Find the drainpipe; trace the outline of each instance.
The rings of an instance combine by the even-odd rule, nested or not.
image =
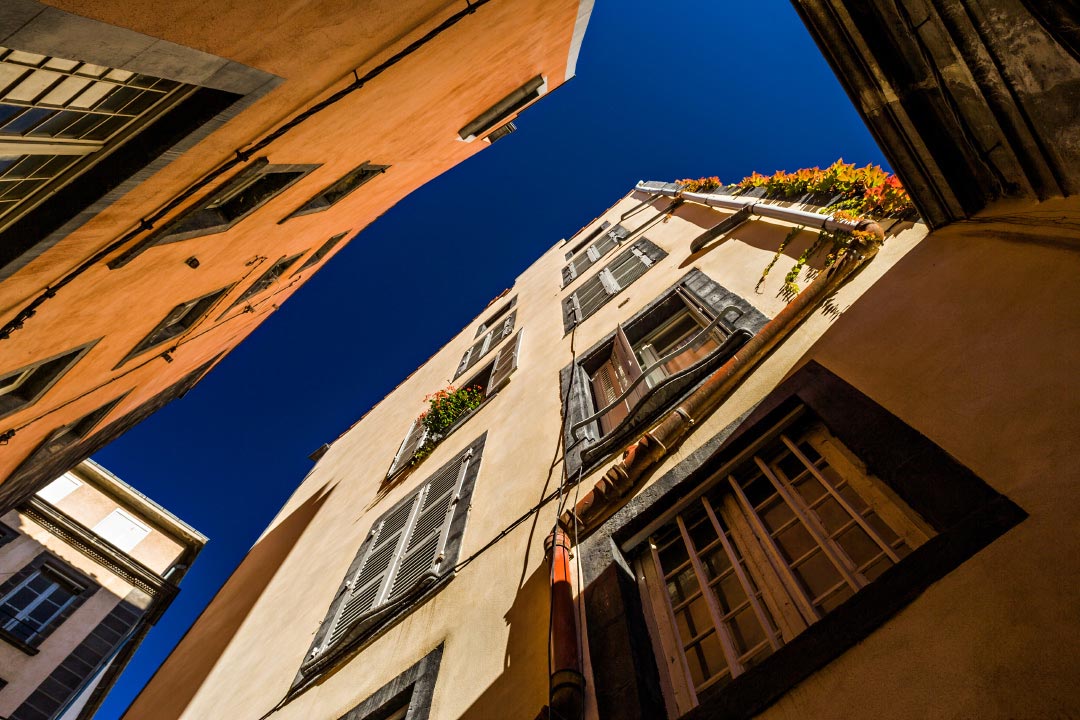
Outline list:
[[[578,632],[570,569],[570,538],[559,524],[545,540],[545,550],[550,569],[550,624],[549,649],[550,667],[549,690],[549,708],[551,720],[580,720],[582,716],[584,693],[584,679],[579,652]]]
[[[652,181],[639,181],[635,187],[636,191],[675,198],[708,206],[737,211],[746,209],[750,214],[776,219],[814,228],[841,232],[867,231],[872,232],[881,240],[884,236],[883,231],[877,223],[865,219],[853,220],[802,210],[770,204],[758,198],[744,198],[730,195],[714,193],[699,193],[683,191],[677,184]]]
[[[575,520],[582,533],[591,531],[610,515],[644,478],[653,469],[691,432],[694,425],[702,421],[725,401],[742,379],[750,372],[814,310],[820,302],[875,256],[880,246],[881,228],[875,223],[863,227],[876,236],[850,248],[848,256],[830,270],[822,272],[778,314],[771,320],[728,361],[683,401],[624,451],[623,457],[571,508],[567,508],[560,517],[560,523],[568,528]],[[870,221],[853,221],[862,224]]]

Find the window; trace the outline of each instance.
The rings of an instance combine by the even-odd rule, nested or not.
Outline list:
[[[37,492],[37,496],[54,505],[83,485],[82,481],[69,472],[64,474]]]
[[[83,601],[86,592],[90,589],[88,581],[76,579],[77,575],[49,555],[39,555],[34,561],[0,585],[0,636],[23,647],[36,647]]]
[[[156,114],[179,98],[187,87],[177,82],[83,62],[0,47],[0,226],[5,225],[22,211],[42,200],[62,182],[90,164],[96,154],[134,125]]]
[[[506,124],[510,117],[547,92],[547,81],[541,76],[537,76],[504,98],[466,125],[459,131],[459,135],[462,140],[469,142],[502,125]]]
[[[727,361],[768,319],[751,305],[695,269],[673,288],[620,326],[607,338],[583,353],[575,365],[563,370],[563,391],[569,399],[564,412],[568,421],[566,438],[568,468],[576,471],[578,464],[591,462],[622,443]]]
[[[269,288],[281,278],[289,268],[299,260],[303,252],[289,257],[281,257],[268,269],[260,276],[232,303],[227,308],[218,318],[220,320],[230,310]]]
[[[30,457],[34,457],[40,453],[47,456],[56,455],[71,446],[88,436],[93,430],[123,398],[128,393],[124,393],[121,397],[114,399],[75,421],[59,428],[52,432],[33,453]]]
[[[503,340],[511,335],[514,331],[516,316],[516,309],[500,321],[494,323],[490,321],[482,323],[478,332],[486,331],[464,354],[454,375],[455,380],[474,366]],[[495,317],[500,317],[508,306]]]
[[[107,264],[114,269],[126,264],[139,253],[154,245],[183,240],[226,231],[315,169],[319,165],[270,165],[266,157],[257,159],[214,191],[210,195]]]
[[[414,720],[427,720],[429,714],[443,649],[441,644],[416,664],[374,693],[343,716],[338,720]]]
[[[309,257],[293,274],[294,275],[299,273],[318,263],[335,248],[348,233],[342,232],[332,237],[312,253]]]
[[[804,415],[763,437],[739,463],[650,536],[639,561],[658,622],[664,629],[657,638],[680,659],[681,672],[675,673],[676,695],[689,699],[684,711],[694,704],[692,699],[710,687],[721,687],[753,667],[872,582],[935,534],[931,528],[874,476],[861,469],[848,449],[814,418]]]
[[[484,434],[376,520],[358,552],[318,632],[300,674],[307,675],[325,667],[349,648],[371,637],[381,628],[400,617],[453,575],[485,440]]]
[[[517,368],[523,332],[519,330],[513,340],[505,345],[496,355],[493,361],[474,374],[466,381],[461,383],[461,387],[479,387],[485,399],[484,404],[509,382],[510,376]],[[386,481],[392,480],[399,474],[416,463],[418,451],[429,449],[466,422],[482,405],[457,419],[451,427],[438,437],[431,437],[427,428],[419,418],[414,419],[386,475]]]
[[[515,295],[509,302],[498,308],[495,312],[482,322],[478,326],[474,337],[478,338],[494,326],[505,314],[516,306],[517,299]],[[508,289],[504,294],[509,291]]]
[[[641,238],[630,247],[618,255],[595,275],[586,281],[563,301],[564,329],[567,333],[575,326],[589,317],[606,304],[609,300],[631,284],[657,262],[667,256],[667,253],[645,238]]]
[[[0,417],[13,413],[35,403],[77,362],[90,350],[94,343],[89,343],[48,359],[0,375]]]
[[[562,284],[564,288],[615,247],[624,241],[629,235],[629,231],[619,224],[608,230],[611,224],[605,221],[598,230],[605,231],[599,238],[587,243],[583,252],[578,247],[569,257],[570,262],[562,269]],[[586,240],[594,237],[600,232],[594,231]]]
[[[94,532],[124,552],[129,552],[137,546],[150,532],[150,528],[137,518],[122,509],[115,509],[92,528]]]
[[[281,222],[299,216],[324,211],[344,198],[359,187],[380,174],[385,173],[390,165],[377,165],[366,162],[326,188],[303,205],[285,218]]]
[[[159,324],[124,357],[116,367],[121,366],[132,358],[144,352],[183,335],[209,313],[212,308],[231,288],[230,286],[182,303],[173,308]]]
[[[760,402],[748,416],[733,423],[638,493],[624,509],[592,531],[577,551],[598,561],[586,563],[590,593],[584,598],[590,646],[596,655],[624,654],[625,662],[592,665],[599,717],[622,718],[626,696],[638,699],[637,717],[757,717],[786,692],[872,633],[927,589],[1025,518],[1026,513],[931,441],[817,363],[810,360]]]

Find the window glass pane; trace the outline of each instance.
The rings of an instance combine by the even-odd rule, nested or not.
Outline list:
[[[823,594],[842,580],[837,570],[823,552],[819,549],[810,556],[794,569],[796,577],[803,583],[811,598],[816,598]]]
[[[695,688],[700,688],[708,679],[727,671],[727,664],[723,654],[722,646],[715,631],[699,642],[687,648],[685,652],[690,670],[691,678]]]
[[[32,128],[36,125],[54,114],[53,110],[41,108],[31,108],[11,120],[0,130],[0,134],[11,135],[21,135]]]

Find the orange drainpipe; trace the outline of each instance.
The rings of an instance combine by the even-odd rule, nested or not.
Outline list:
[[[579,651],[579,639],[571,575],[570,556],[571,540],[559,524],[545,540],[545,550],[550,569],[550,610],[551,614],[549,644],[550,662],[549,695],[549,717],[553,720],[578,720],[582,718],[584,703],[584,679]]]

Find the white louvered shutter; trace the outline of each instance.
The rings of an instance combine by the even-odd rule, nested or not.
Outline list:
[[[326,647],[332,645],[361,618],[377,607],[384,596],[395,561],[400,553],[406,531],[410,524],[419,496],[415,494],[410,501],[403,504],[378,523],[373,530],[373,536],[357,574],[347,584],[346,597],[340,605],[325,643]]]
[[[509,381],[509,377],[517,367],[523,331],[518,331],[517,335],[497,353],[492,370],[487,392],[489,396],[498,390]]]
[[[413,422],[395,457],[391,466],[387,473],[387,478],[391,477],[408,464],[416,452],[423,444],[427,437],[427,429],[418,417]]]
[[[453,508],[457,499],[458,492],[472,455],[471,451],[461,456],[457,461],[444,468],[428,482],[417,496],[418,508],[413,521],[407,532],[407,539],[392,577],[386,600],[393,601],[425,586],[438,577]]]

